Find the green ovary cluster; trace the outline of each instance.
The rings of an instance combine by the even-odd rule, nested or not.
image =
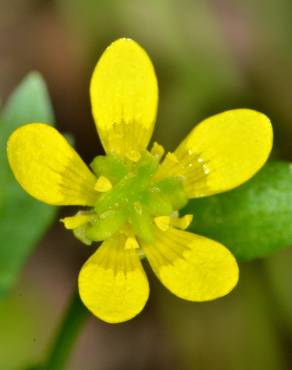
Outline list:
[[[170,216],[180,209],[186,204],[188,200],[183,187],[183,180],[179,177],[170,177],[156,180],[155,175],[159,166],[159,158],[146,151],[141,154],[140,158],[137,162],[129,161],[124,161],[114,155],[98,156],[91,162],[91,167],[98,178],[104,178],[109,181],[111,187],[108,191],[102,192],[99,195],[94,209],[81,213],[88,215],[88,222],[74,229],[75,236],[85,243],[90,244],[95,241],[103,241],[119,231],[134,235],[140,240],[145,243],[149,243],[153,242],[154,235],[155,219],[161,216]]]

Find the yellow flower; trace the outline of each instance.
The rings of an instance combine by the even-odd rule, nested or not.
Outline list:
[[[93,115],[106,155],[96,157],[91,164],[91,171],[75,151],[56,129],[42,123],[33,123],[22,126],[11,135],[8,144],[8,160],[17,180],[30,195],[44,202],[54,205],[77,205],[87,207],[75,215],[62,220],[67,229],[72,229],[76,237],[86,244],[102,241],[101,245],[82,267],[79,276],[79,288],[81,299],[92,313],[106,322],[114,323],[125,321],[135,316],[143,309],[149,294],[149,285],[141,263],[141,258],[146,257],[156,275],[165,287],[177,296],[190,301],[207,301],[223,296],[232,291],[238,280],[238,267],[234,257],[223,245],[207,238],[184,231],[193,219],[191,215],[179,217],[178,211],[192,198],[207,196],[229,190],[245,182],[257,172],[266,161],[272,147],[272,129],[269,119],[261,113],[247,109],[231,110],[208,118],[195,127],[175,151],[164,156],[164,149],[155,142],[150,152],[146,149],[151,137],[156,117],[158,98],[158,86],[152,63],[143,49],[135,42],[129,39],[119,39],[108,47],[97,64],[91,80],[90,91]]]

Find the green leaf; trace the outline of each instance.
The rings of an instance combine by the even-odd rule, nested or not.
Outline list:
[[[0,116],[0,227],[0,296],[4,294],[10,290],[15,282],[20,271],[29,255],[38,241],[46,231],[48,227],[52,222],[56,213],[56,208],[45,205],[33,199],[23,191],[14,178],[9,167],[6,156],[6,143],[9,136],[16,128],[26,123],[33,122],[41,122],[52,123],[54,120],[50,101],[46,87],[41,77],[38,73],[33,72],[26,77],[9,99]]]
[[[31,72],[21,83],[10,97],[3,110],[1,117],[4,122],[4,126],[11,131],[26,123],[35,122],[43,122],[53,124],[54,120],[54,116],[50,100],[46,86],[40,74],[36,72]]]
[[[280,248],[292,244],[292,166],[289,162],[274,161],[268,163],[260,172],[249,181],[237,189],[218,195],[190,201],[183,213],[194,213],[194,221],[190,227],[191,231],[219,241],[229,248],[239,260],[248,260],[269,255]]]

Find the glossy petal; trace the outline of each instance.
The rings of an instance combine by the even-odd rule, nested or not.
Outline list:
[[[162,283],[173,293],[181,298],[192,301],[205,301],[214,299],[228,294],[235,286],[238,280],[238,267],[235,259],[231,253],[222,245],[210,239],[184,231],[171,228],[165,232],[156,229],[155,244],[143,246],[145,254],[153,270]]]
[[[55,129],[49,125],[38,123],[33,123],[21,127],[15,131],[9,138],[7,150],[9,163],[14,174],[17,180],[24,189],[32,196],[44,202],[54,205],[94,205],[96,200],[97,194],[94,190],[94,186],[96,182],[96,178],[91,172],[76,152],[68,143],[66,139]]]
[[[173,154],[168,154],[165,159],[158,173],[158,177],[171,176],[183,176],[185,180],[185,188],[187,193],[190,198],[201,197],[229,190],[241,184],[251,178],[263,165],[266,161],[270,153],[272,146],[272,139],[273,135],[270,121],[264,114],[248,109],[237,109],[224,112],[211,117],[205,120],[195,127]]]
[[[90,89],[92,109],[98,132],[104,148],[107,153],[116,153],[122,157],[137,158],[137,153],[146,148],[151,137],[156,117],[158,98],[158,87],[154,69],[150,59],[144,50],[135,42],[129,39],[119,39],[111,44],[105,51],[98,63],[95,69],[92,77]]]
[[[124,234],[105,241],[97,251],[88,260],[81,269],[79,276],[79,290],[82,301],[93,314],[105,321],[111,323],[116,323],[126,321],[137,315],[143,308],[149,296],[149,287],[147,279],[137,253],[135,249],[125,249],[126,238]]]

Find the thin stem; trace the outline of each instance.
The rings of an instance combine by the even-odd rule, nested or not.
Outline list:
[[[41,370],[63,370],[68,360],[76,340],[85,321],[88,316],[88,312],[80,300],[78,292],[76,291],[73,296],[64,315],[63,319],[54,339],[46,362],[41,368]]]

